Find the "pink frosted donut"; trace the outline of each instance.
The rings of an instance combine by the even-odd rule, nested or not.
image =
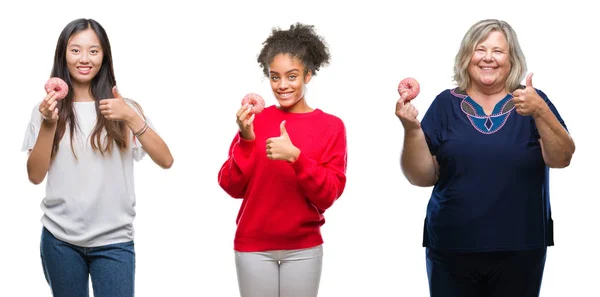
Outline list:
[[[46,92],[49,93],[52,91],[56,91],[58,95],[57,99],[59,100],[65,98],[68,93],[68,85],[61,79],[57,77],[52,77],[46,82],[45,87]]]
[[[398,88],[398,92],[401,96],[403,98],[408,102],[416,98],[419,93],[420,89],[420,86],[416,79],[412,78],[409,77],[404,79],[399,83]]]
[[[254,93],[249,93],[243,98],[242,102],[242,106],[248,104],[250,104],[251,108],[251,113],[256,114],[257,114],[263,111],[265,107],[265,102],[263,98],[259,95]]]

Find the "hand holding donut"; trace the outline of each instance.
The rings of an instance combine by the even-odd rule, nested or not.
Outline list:
[[[405,102],[408,102],[416,98],[420,91],[420,86],[416,79],[412,78],[409,77],[404,79],[399,83],[398,88],[398,92]]]
[[[57,108],[59,94],[54,91],[50,91],[39,105],[39,110],[42,116],[44,121],[48,123],[56,123],[59,117],[58,114],[58,106]]]
[[[272,160],[284,160],[288,162],[292,162],[296,161],[300,153],[299,149],[293,145],[285,127],[285,120],[280,123],[280,136],[267,139],[266,144],[266,153],[268,158]]]
[[[254,140],[255,136],[253,126],[253,121],[255,117],[255,113],[250,115],[251,111],[251,107],[248,105],[244,105],[236,112],[236,122],[238,125],[240,133],[242,138],[246,140]]]
[[[532,79],[533,73],[529,73],[526,78],[526,85],[525,89],[518,89],[513,92],[513,101],[515,105],[515,109],[518,114],[525,116],[530,116],[528,115],[536,116],[548,106],[541,97],[537,93],[532,84]]]
[[[400,119],[402,124],[406,130],[420,129],[420,123],[417,118],[418,111],[410,101],[416,98],[419,93],[420,89],[419,83],[413,78],[405,78],[399,83],[398,88],[398,93],[401,95],[396,104],[396,116]]]
[[[39,106],[39,110],[44,120],[49,123],[55,123],[58,119],[58,107],[57,109],[58,100],[65,98],[68,93],[69,88],[67,84],[61,79],[57,77],[52,77],[45,83],[44,88],[47,94]]]
[[[240,132],[243,139],[248,140],[254,140],[255,136],[253,128],[253,122],[255,115],[263,111],[265,106],[264,99],[260,95],[253,93],[249,93],[243,98],[241,103],[242,105],[236,114],[236,121],[239,127]]]
[[[417,118],[418,114],[418,110],[416,109],[414,105],[409,102],[405,102],[405,99],[401,97],[396,104],[396,115],[400,120],[405,130],[416,130],[421,128],[420,122]]]
[[[99,108],[102,114],[106,119],[114,121],[122,121],[130,119],[135,115],[135,111],[127,104],[123,98],[119,93],[116,86],[112,88],[112,91],[114,98],[100,100],[99,104]]]

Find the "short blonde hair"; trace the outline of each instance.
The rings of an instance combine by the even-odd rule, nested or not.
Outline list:
[[[509,49],[509,56],[511,67],[509,74],[506,81],[506,88],[511,92],[519,87],[525,75],[527,70],[525,57],[519,44],[516,33],[508,23],[504,21],[493,19],[486,19],[475,23],[467,32],[463,38],[458,52],[455,59],[454,72],[454,79],[460,91],[464,91],[470,86],[471,80],[468,71],[468,67],[473,53],[476,46],[487,38],[491,32],[498,31],[503,33],[507,41]]]

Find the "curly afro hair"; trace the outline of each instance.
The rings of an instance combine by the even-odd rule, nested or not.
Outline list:
[[[329,64],[330,54],[324,39],[315,33],[314,26],[297,23],[290,26],[289,30],[282,30],[279,28],[273,28],[271,34],[263,43],[263,47],[259,55],[257,60],[263,70],[264,76],[269,77],[269,66],[278,54],[289,54],[293,57],[299,59],[303,64],[305,68],[305,74],[311,71],[313,77],[321,67]]]

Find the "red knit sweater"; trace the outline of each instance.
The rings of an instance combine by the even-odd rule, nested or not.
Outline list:
[[[274,106],[270,106],[255,116],[254,124],[255,140],[251,141],[243,140],[237,132],[230,147],[229,157],[219,171],[218,180],[219,184],[231,197],[243,199],[236,221],[237,227],[234,243],[234,250],[242,252],[300,249],[313,247],[324,243],[319,229],[325,222],[323,214],[340,196],[345,188],[346,178],[347,147],[345,127],[341,119],[317,109],[308,113],[291,113],[283,111]],[[278,160],[269,160],[266,155],[266,142],[268,138],[280,136],[280,123],[286,119],[285,127],[292,142],[302,152],[294,163]]]

